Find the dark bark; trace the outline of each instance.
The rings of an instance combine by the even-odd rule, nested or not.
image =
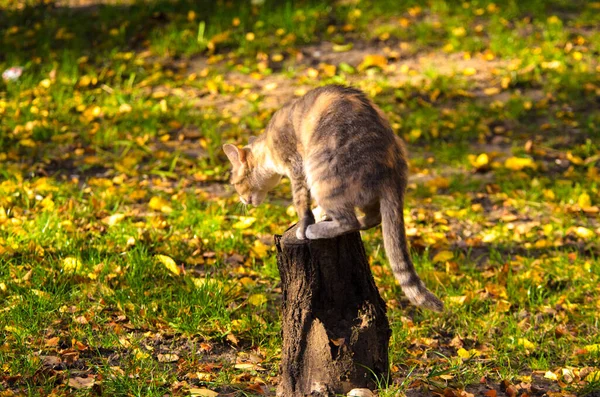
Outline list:
[[[328,396],[347,392],[354,388],[375,388],[375,377],[387,377],[389,363],[388,346],[391,333],[386,315],[386,306],[379,294],[372,276],[359,232],[325,240],[297,240],[294,226],[282,236],[276,236],[278,266],[283,289],[282,322],[283,342],[281,364],[281,376],[277,394],[283,397]]]

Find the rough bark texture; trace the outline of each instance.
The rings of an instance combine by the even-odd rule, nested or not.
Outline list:
[[[386,377],[389,365],[388,346],[391,333],[386,315],[385,303],[380,296],[374,282],[359,232],[325,240],[297,240],[294,226],[282,236],[276,236],[278,266],[281,277],[283,293],[283,312],[282,325],[283,341],[281,365],[281,376],[277,394],[282,397],[329,396],[347,392],[354,388],[375,388],[374,377]]]

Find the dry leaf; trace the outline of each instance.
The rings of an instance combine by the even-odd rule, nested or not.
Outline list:
[[[453,252],[444,250],[437,253],[432,259],[433,263],[437,263],[444,262],[451,260],[454,256]]]
[[[246,229],[253,225],[256,220],[254,217],[240,216],[238,222],[236,222],[233,226],[233,228],[238,229]]]
[[[532,158],[524,158],[512,157],[505,160],[504,166],[509,169],[515,171],[519,171],[525,168],[529,168],[536,169],[536,165]]]
[[[209,389],[203,388],[191,388],[190,387],[189,392],[191,396],[206,397],[216,397],[220,394],[216,392]]]
[[[169,202],[163,198],[158,196],[153,196],[150,200],[148,204],[149,207],[154,210],[163,212],[164,213],[171,213],[173,210],[170,206]]]
[[[268,301],[268,299],[265,294],[253,294],[248,297],[248,303],[249,303],[254,306],[260,306],[264,304]]]
[[[181,270],[180,269],[172,258],[168,256],[158,254],[160,255],[155,255],[155,258],[161,262],[170,272],[176,275],[180,275]]]
[[[67,257],[65,257],[61,263],[61,265],[64,271],[69,272],[76,272],[82,269],[82,265],[81,261],[77,258],[70,256]]]
[[[67,385],[76,389],[84,389],[91,388],[95,383],[95,379],[93,376],[89,375],[89,376],[85,378],[81,377],[76,377],[70,378]]]
[[[387,58],[382,55],[376,54],[371,55],[367,55],[363,60],[359,66],[357,67],[360,72],[368,68],[373,67],[377,67],[381,69],[385,69],[387,65]]]
[[[175,362],[179,360],[179,356],[176,354],[158,354],[157,357],[159,362]]]

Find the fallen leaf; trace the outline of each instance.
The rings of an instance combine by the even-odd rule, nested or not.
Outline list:
[[[60,340],[59,336],[51,338],[45,340],[45,346],[48,347],[53,347],[57,346]]]
[[[335,52],[343,52],[350,51],[353,47],[353,43],[348,43],[346,44],[335,44],[332,46],[332,50]]]
[[[357,67],[360,72],[368,68],[373,67],[377,67],[384,70],[387,65],[387,59],[383,55],[375,54],[370,55],[366,55],[361,64]]]
[[[102,222],[108,226],[113,226],[117,224],[122,221],[125,217],[125,215],[123,214],[117,213],[102,219]]]
[[[600,371],[595,371],[588,374],[585,379],[588,382],[599,382],[600,380]]]
[[[171,362],[175,362],[179,360],[179,356],[176,354],[158,354],[157,357],[158,361],[161,362],[167,362],[167,363]]]
[[[465,359],[469,359],[471,356],[467,350],[463,348],[461,348],[457,350],[457,355],[461,358]]]
[[[234,334],[230,333],[226,336],[226,339],[234,345],[237,346],[239,344],[239,340]]]
[[[149,207],[154,210],[163,212],[164,213],[171,213],[173,210],[168,201],[163,198],[158,196],[153,196],[150,200],[148,204]]]
[[[81,269],[82,268],[82,264],[80,260],[79,259],[72,256],[67,256],[69,257],[65,257],[61,263],[61,265],[64,271],[69,272],[75,272]]]
[[[454,256],[453,252],[445,250],[437,253],[432,259],[433,263],[436,263],[445,262],[452,259]]]
[[[246,229],[253,225],[256,220],[256,218],[247,216],[240,216],[238,222],[235,223],[232,227],[236,229]]]
[[[585,240],[586,239],[590,239],[595,236],[595,232],[590,229],[584,227],[578,226],[580,227],[575,227],[573,230],[577,236]]]
[[[176,275],[180,275],[181,270],[180,269],[172,258],[168,256],[158,254],[160,255],[155,255],[155,258],[161,262],[170,272]]]
[[[216,397],[220,394],[216,392],[209,389],[203,388],[191,388],[190,387],[189,392],[191,396],[208,397]]]
[[[70,378],[67,385],[76,389],[84,389],[91,388],[95,383],[95,379],[92,375],[88,375],[88,377],[76,377]]]
[[[534,350],[536,347],[536,345],[527,339],[525,338],[519,338],[516,345],[524,347],[527,350]]]
[[[526,158],[512,157],[505,160],[504,167],[514,171],[519,171],[525,168],[530,168],[535,169],[536,165],[532,158]]]
[[[373,397],[377,396],[370,390],[365,388],[355,388],[348,392],[347,396],[352,397]]]
[[[265,294],[259,294],[261,293],[257,294],[249,295],[248,299],[248,303],[249,303],[254,306],[260,306],[264,304],[268,301],[268,299]]]
[[[259,257],[265,257],[269,249],[268,245],[267,247],[262,241],[258,240],[255,240],[252,248],[251,248],[254,253]]]

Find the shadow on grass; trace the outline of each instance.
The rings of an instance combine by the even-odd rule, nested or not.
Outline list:
[[[313,7],[316,1],[283,1],[267,0],[261,7],[253,6],[250,1],[180,0],[162,0],[146,1],[134,1],[115,4],[103,4],[93,1],[84,6],[67,6],[47,5],[27,6],[20,10],[0,8],[0,32],[3,39],[0,43],[0,61],[11,65],[60,62],[85,56],[92,62],[101,64],[105,55],[120,51],[142,50],[154,43],[166,54],[170,53],[191,55],[203,53],[206,49],[207,40],[216,34],[231,30],[231,36],[221,38],[224,49],[237,47],[245,33],[257,28],[256,21],[261,21],[261,28],[274,30],[278,27],[294,28],[294,5]],[[234,24],[234,17],[239,20]]]

